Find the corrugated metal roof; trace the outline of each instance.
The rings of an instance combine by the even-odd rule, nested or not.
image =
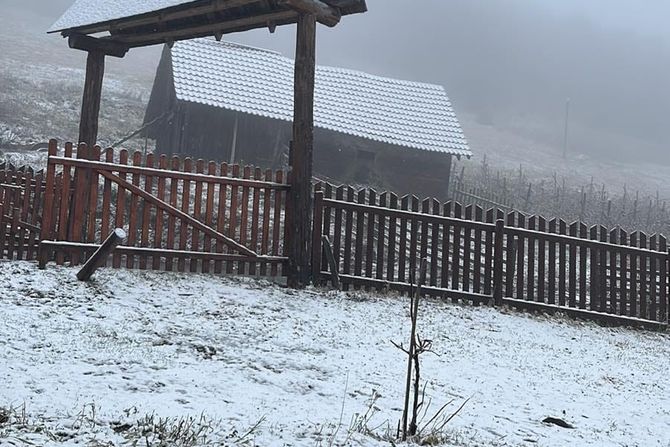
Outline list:
[[[103,1],[99,0],[76,0],[74,4],[52,25],[48,32],[53,32],[106,22],[123,18],[144,14],[190,3],[194,3],[200,0],[107,0]]]
[[[426,150],[466,156],[472,155],[443,86],[387,78],[347,69],[317,66],[315,100],[315,126],[386,143]],[[287,121],[293,120],[293,91],[294,61],[278,53],[210,39],[197,39],[175,43],[171,50],[176,94],[179,99]]]

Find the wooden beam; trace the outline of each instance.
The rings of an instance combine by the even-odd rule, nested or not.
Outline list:
[[[302,14],[298,19],[295,63],[293,136],[290,161],[291,168],[290,179],[291,188],[288,195],[289,201],[287,212],[287,251],[289,259],[288,276],[288,287],[301,288],[309,284],[311,272],[310,264],[311,252],[311,213],[312,199],[311,188],[313,152],[314,103],[316,40],[316,16],[311,14]]]
[[[82,50],[90,52],[94,51],[97,52],[101,52],[107,55],[121,58],[125,56],[129,48],[112,41],[95,38],[79,34],[74,34],[69,36],[68,41],[69,48]]]
[[[114,33],[137,27],[163,23],[176,20],[188,19],[202,15],[220,12],[240,7],[252,5],[259,2],[261,0],[214,0],[199,6],[188,5],[187,7],[181,6],[177,9],[173,8],[167,11],[159,12],[155,12],[132,18],[121,19],[82,27],[76,29],[77,33],[84,34],[89,34],[107,31]]]
[[[104,39],[117,42],[130,47],[138,47],[152,45],[169,41],[181,40],[212,35],[219,33],[223,34],[232,32],[245,31],[250,29],[267,27],[269,23],[278,25],[295,22],[299,14],[293,10],[289,10],[231,20],[162,32],[149,32],[145,34],[131,34],[119,33]]]
[[[281,0],[280,4],[290,8],[303,14],[310,14],[315,16],[317,21],[322,24],[331,27],[333,27],[338,24],[341,18],[340,10],[318,0]]]
[[[81,112],[79,131],[79,143],[84,142],[92,149],[97,141],[99,113],[105,64],[105,53],[101,51],[89,51],[87,59],[85,81]]]

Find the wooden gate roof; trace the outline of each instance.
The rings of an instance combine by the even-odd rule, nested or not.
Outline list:
[[[367,9],[365,0],[322,0],[318,2],[307,2],[301,0],[77,0],[51,27],[48,32],[60,32],[65,36],[90,35],[100,33],[108,34],[98,39],[107,44],[120,46],[125,49],[185,39],[243,31],[256,28],[269,27],[272,31],[275,26],[297,22],[299,13],[295,6],[305,3],[321,5],[332,18],[321,23],[334,26],[342,15],[365,12]]]
[[[317,65],[315,93],[315,126],[381,142],[412,148],[468,157],[472,155],[460,125],[445,90],[442,86],[376,76],[353,70]],[[170,51],[176,97],[181,100],[287,121],[293,120],[293,61],[276,52],[207,39],[177,42]]]

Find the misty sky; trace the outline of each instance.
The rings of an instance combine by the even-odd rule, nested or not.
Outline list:
[[[347,67],[384,75],[445,85],[458,113],[468,113],[481,123],[520,131],[559,148],[562,142],[565,100],[571,97],[571,124],[570,147],[572,151],[629,159],[632,155],[651,159],[660,156],[669,164],[666,121],[670,115],[670,29],[665,25],[670,13],[670,2],[662,0],[368,0],[369,13],[346,17],[334,30],[320,26],[318,40],[318,63]],[[282,27],[273,35],[264,30],[226,36],[229,40],[277,50],[292,56],[294,44],[294,27]],[[49,26],[72,0],[0,0],[0,6],[35,9]],[[157,51],[146,55],[157,63]]]

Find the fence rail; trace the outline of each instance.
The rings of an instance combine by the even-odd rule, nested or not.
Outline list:
[[[325,184],[318,187],[315,196],[313,268],[318,279],[327,280],[332,273],[321,247],[322,235],[332,242],[336,268],[344,288],[361,287],[406,291],[410,289],[420,258],[428,259],[425,294],[478,303],[508,304],[518,307],[552,311],[559,310],[593,319],[665,326],[668,322],[668,255],[666,238],[660,235],[649,236],[642,232],[627,233],[622,230],[574,223],[494,209],[484,209],[478,206],[464,206],[454,201],[442,203],[435,200],[362,190]]]

